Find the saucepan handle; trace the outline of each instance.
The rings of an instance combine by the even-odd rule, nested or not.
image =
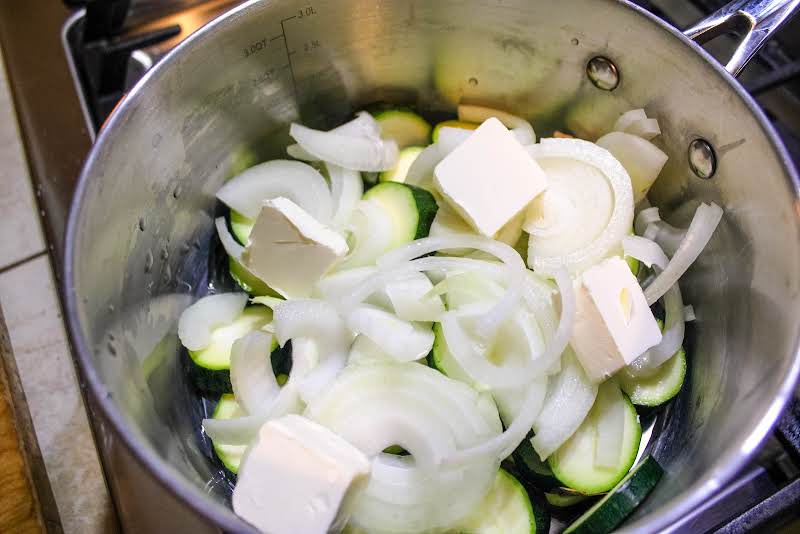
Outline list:
[[[771,35],[800,8],[800,0],[734,0],[711,15],[683,32],[689,38],[702,44],[721,34],[735,33],[740,41],[725,68],[732,76],[737,76]]]

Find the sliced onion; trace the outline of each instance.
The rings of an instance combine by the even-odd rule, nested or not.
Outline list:
[[[431,224],[429,232],[429,237],[444,237],[464,235],[474,235],[474,231],[462,217],[449,207],[448,203],[441,203]],[[470,253],[471,249],[447,249],[446,254],[456,256],[464,256]]]
[[[542,140],[539,144],[528,147],[530,154],[537,159],[551,158],[572,159],[597,168],[607,179],[613,193],[614,207],[605,227],[593,241],[587,245],[567,252],[544,256],[537,248],[537,239],[529,239],[528,263],[536,272],[551,273],[560,267],[564,267],[575,273],[599,261],[619,246],[621,240],[630,230],[633,220],[633,199],[629,176],[623,167],[605,150],[590,142],[574,139],[547,138]]]
[[[625,415],[626,405],[618,385],[612,381],[602,384],[599,388],[593,414],[594,422],[596,429],[596,441],[594,455],[594,466],[602,468],[616,468],[619,464],[625,427]]]
[[[435,167],[446,155],[446,154],[437,142],[426,147],[418,156],[409,168],[406,178],[405,183],[416,186],[421,187],[430,191],[434,190],[433,176]]]
[[[385,352],[378,343],[373,342],[369,337],[362,335],[358,335],[350,348],[348,359],[348,365],[354,364],[381,363],[390,363],[395,360]]]
[[[357,113],[356,118],[328,131],[353,137],[358,137],[375,140],[380,139],[380,126],[374,118],[367,112],[362,111]],[[297,144],[287,146],[287,153],[294,158],[309,161],[319,161],[319,159],[305,150]]]
[[[547,377],[543,376],[535,379],[529,384],[524,387],[516,389],[496,389],[492,391],[501,419],[507,428],[514,422],[514,420],[518,419],[523,410],[527,409],[535,418],[543,405],[547,390]]]
[[[335,132],[325,132],[308,128],[294,122],[290,128],[290,134],[305,151],[321,160],[333,163],[339,166],[356,171],[378,172],[391,169],[396,163],[398,156],[398,146],[393,140],[369,139],[358,137],[354,137]]]
[[[531,441],[534,448],[542,460],[545,460],[567,440],[577,429],[589,413],[597,394],[598,386],[589,380],[571,349],[564,353],[561,372],[552,379],[548,385],[548,394],[542,409],[532,426],[535,434]]]
[[[638,121],[644,120],[648,119],[646,113],[643,109],[633,109],[622,114],[615,122],[612,129],[614,131],[625,131],[629,126]]]
[[[657,120],[648,118],[646,119],[635,121],[624,130],[625,132],[642,138],[646,140],[650,140],[661,134],[660,126]]]
[[[643,237],[635,236],[625,236],[622,242],[625,256],[632,257],[642,262],[649,267],[656,265],[662,269],[665,268],[669,260],[657,243]]]
[[[379,343],[384,351],[398,362],[410,362],[425,357],[430,351],[433,345],[434,335],[429,324],[416,323],[402,320],[393,314],[372,306],[363,305],[356,308],[347,314],[346,321],[347,326],[354,332],[368,336],[374,343]]]
[[[345,327],[344,322],[334,306],[327,302],[313,299],[291,299],[282,303],[274,308],[273,320],[276,336],[282,347],[288,340],[299,337],[321,340],[328,350],[338,349],[349,342],[350,337]]]
[[[437,321],[445,311],[444,304],[439,296],[429,294],[433,287],[429,278],[421,273],[414,273],[408,276],[391,281],[385,286],[385,291],[398,318],[407,321]]]
[[[638,136],[623,132],[612,132],[605,135],[596,141],[597,145],[609,151],[622,165],[629,175],[632,184],[634,203],[638,202],[645,197],[649,189],[660,173],[667,160],[668,156],[651,142]]]
[[[451,454],[455,447],[468,447],[500,432],[501,428],[496,410],[471,388],[447,378],[433,369],[415,363],[401,364],[374,363],[351,366],[341,373],[334,383],[307,407],[306,415],[329,428],[370,456],[377,454],[368,485],[354,503],[351,523],[370,532],[421,532],[448,528],[472,509],[481,499],[496,473],[498,462],[490,457],[479,458],[464,467],[450,468],[436,466],[439,460]],[[379,453],[382,448],[398,443],[410,452],[412,456],[400,458]]]
[[[442,153],[446,155],[450,153],[472,135],[473,131],[461,128],[449,127],[442,127],[439,131],[439,136],[437,142]]]
[[[648,304],[651,305],[663,295],[671,287],[676,284],[678,280],[698,257],[710,240],[720,221],[723,213],[720,207],[713,203],[709,205],[702,204],[698,207],[683,240],[667,266],[644,291]]]
[[[667,292],[664,297],[665,319],[665,327],[661,342],[641,355],[628,366],[628,370],[635,376],[646,376],[671,357],[681,348],[685,333],[685,326],[683,300],[679,286],[676,282]]]
[[[324,224],[329,222],[332,214],[331,195],[325,179],[316,169],[302,162],[287,160],[272,160],[249,168],[224,184],[217,192],[217,198],[234,210],[251,219],[255,219],[259,214],[264,200],[280,197],[287,197]]]
[[[272,342],[272,335],[259,331],[254,331],[235,341],[231,350],[230,378],[236,400],[247,413],[253,415],[262,413],[269,409],[280,389],[277,383],[270,361],[270,350]]]
[[[696,315],[694,309],[692,305],[687,305],[685,306],[684,307],[684,321],[687,322],[691,322],[696,320]]]
[[[340,270],[349,269],[375,264],[375,259],[386,252],[392,245],[391,237],[394,231],[394,222],[391,217],[391,213],[384,208],[376,199],[365,199],[358,202],[347,226],[350,236],[349,240],[352,244],[349,253],[335,267]]]
[[[215,224],[219,238],[227,255],[235,259],[241,263],[241,256],[244,251],[244,247],[235,240],[229,231],[224,217],[219,217],[215,220]]]
[[[657,242],[668,256],[673,256],[680,246],[686,235],[686,229],[677,228],[662,220],[658,220],[648,225],[645,234],[650,236],[651,239]]]
[[[636,216],[634,222],[634,230],[637,235],[642,236],[650,223],[656,222],[661,220],[658,207],[650,207],[640,211]]]
[[[337,229],[341,229],[347,224],[354,209],[363,194],[363,182],[360,175],[357,171],[348,170],[331,163],[325,163],[330,182],[332,201],[334,208],[333,215],[331,221],[331,226]]]
[[[216,328],[234,321],[243,311],[248,298],[246,293],[227,293],[206,296],[194,303],[183,311],[178,323],[178,335],[182,344],[189,350],[194,351],[201,350],[210,344],[212,331]]]
[[[310,371],[304,376],[297,387],[298,394],[304,403],[310,403],[329,386],[347,364],[348,350],[341,346],[325,347],[326,351],[324,358],[320,359],[320,353],[323,348],[316,340],[305,338],[294,338],[292,344],[292,350],[293,364],[297,356],[306,360],[311,367]]]
[[[511,129],[516,139],[523,145],[528,145],[536,142],[536,135],[530,123],[519,117],[509,113],[481,106],[465,105],[458,105],[458,117],[460,121],[477,123],[481,123],[490,118],[494,117],[501,121],[507,128]]]
[[[391,251],[378,258],[377,264],[380,269],[387,269],[413,259],[437,251],[461,248],[468,248],[482,251],[495,256],[510,267],[524,271],[525,266],[518,252],[508,245],[481,236],[458,236],[418,239]]]

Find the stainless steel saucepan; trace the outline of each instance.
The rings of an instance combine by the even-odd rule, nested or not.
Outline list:
[[[668,221],[685,226],[699,201],[713,201],[724,207],[725,217],[711,244],[682,282],[686,301],[693,303],[697,318],[688,337],[691,370],[682,393],[661,418],[651,450],[667,471],[664,480],[624,527],[631,531],[669,531],[694,507],[710,498],[746,464],[772,427],[793,390],[800,366],[800,205],[797,174],[764,114],[734,79],[769,34],[799,5],[800,1],[740,0],[682,34],[630,3],[611,0],[272,0],[249,2],[198,31],[146,75],[108,120],[84,167],[69,222],[64,287],[71,336],[87,387],[115,432],[147,469],[199,514],[225,531],[251,531],[226,505],[229,492],[199,432],[200,404],[185,379],[176,339],[176,318],[192,300],[220,283],[210,254],[216,191],[225,179],[248,164],[284,155],[288,123],[297,120],[319,128],[334,125],[371,102],[384,101],[415,106],[427,113],[452,112],[459,101],[489,105],[527,117],[541,134],[560,127],[592,140],[604,132],[620,113],[640,106],[659,121],[663,132],[657,142],[671,158],[650,195]],[[725,31],[738,31],[738,47],[726,67],[720,66],[695,42]]]

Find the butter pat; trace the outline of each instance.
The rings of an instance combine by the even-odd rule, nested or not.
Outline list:
[[[507,223],[520,212],[540,193],[545,189],[547,182],[545,173],[538,164],[519,143],[504,125],[495,118],[490,118],[437,165],[434,170],[435,184],[446,200],[477,232],[487,237],[492,237]]]
[[[243,262],[256,276],[286,298],[308,297],[311,293],[313,285],[325,274],[336,260],[347,253],[348,247],[343,237],[318,221],[289,199],[279,197],[264,202],[250,235],[250,242],[242,256]]]
[[[233,509],[237,514],[260,530],[272,534],[323,534],[343,525],[347,518],[346,505],[360,488],[366,485],[371,463],[361,451],[325,427],[298,415],[288,415],[265,423],[255,442],[247,451],[242,461],[232,499]]]
[[[604,380],[637,358],[647,350],[661,341],[663,335],[647,303],[642,290],[625,261],[618,257],[612,257],[584,271],[576,288],[576,315],[571,344],[589,378],[596,382]]]

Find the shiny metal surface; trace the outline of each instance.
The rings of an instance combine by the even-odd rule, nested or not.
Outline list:
[[[619,73],[613,62],[606,58],[601,56],[597,56],[589,60],[586,69],[587,75],[592,83],[598,88],[603,90],[610,91],[616,88],[619,83]]]
[[[691,141],[688,148],[687,155],[690,169],[698,177],[704,179],[710,179],[716,173],[716,155],[711,145],[706,140],[697,138]]]
[[[800,4],[800,0],[735,0],[699,23],[686,30],[685,35],[696,41],[702,43],[722,34],[733,32],[741,35],[741,41],[737,46],[731,58],[725,66],[726,70],[736,77],[763,45],[796,11]]]
[[[698,202],[714,200],[725,208],[725,217],[711,244],[681,284],[698,317],[688,338],[691,368],[686,386],[670,410],[652,451],[668,472],[656,490],[628,523],[627,531],[669,531],[683,515],[712,496],[742,468],[770,430],[795,384],[800,365],[797,354],[800,325],[800,234],[797,175],[764,115],[731,77],[698,46],[638,8],[615,0],[503,1],[348,1],[346,10],[334,0],[250,2],[208,25],[175,49],[134,88],[106,124],[84,168],[71,214],[64,279],[68,321],[79,361],[101,409],[144,466],[200,514],[228,532],[251,531],[227,506],[228,489],[199,437],[197,405],[180,366],[175,328],[180,312],[192,299],[217,285],[209,260],[209,244],[213,242],[214,191],[241,165],[282,155],[288,122],[299,119],[310,125],[331,126],[371,102],[381,100],[418,106],[422,111],[451,111],[459,101],[496,106],[530,118],[542,135],[560,126],[590,140],[605,132],[621,112],[638,106],[659,119],[663,133],[658,142],[671,158],[651,194],[670,223],[686,225]],[[707,139],[717,150],[717,172],[714,180],[699,180],[689,169],[685,149],[696,138]],[[623,75],[614,92],[598,90],[585,75],[586,62],[599,55],[611,59]]]

